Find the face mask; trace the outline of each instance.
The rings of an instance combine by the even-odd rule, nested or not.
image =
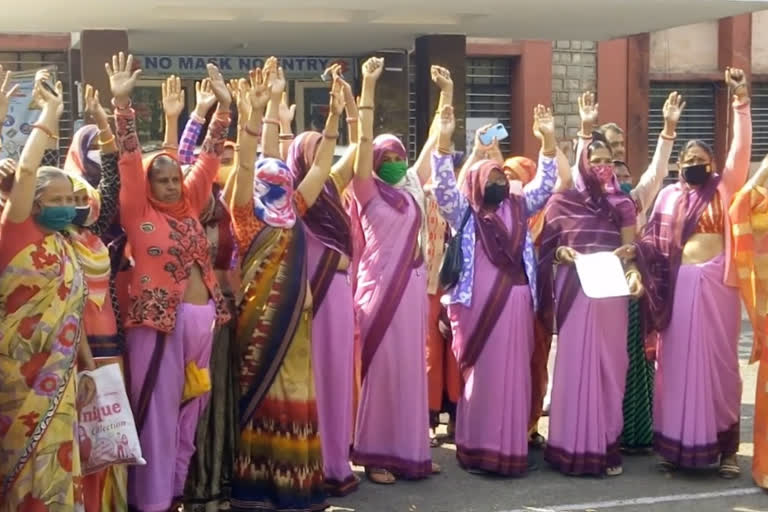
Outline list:
[[[630,193],[632,190],[632,184],[628,183],[622,183],[620,186],[621,191],[626,194],[630,194]]]
[[[40,212],[35,219],[38,224],[44,228],[54,231],[61,231],[71,224],[76,214],[76,210],[74,206],[43,206]]]
[[[503,200],[509,196],[509,186],[508,182],[503,185],[496,183],[489,183],[485,188],[483,197],[485,205],[492,206],[499,206]]]
[[[88,219],[91,209],[89,205],[84,207],[76,207],[75,210],[76,210],[75,215],[71,222],[73,224],[77,226],[84,226]]]
[[[383,162],[380,167],[377,173],[380,178],[385,182],[391,185],[396,185],[405,177],[407,170],[407,165],[405,161],[398,161],[394,162]]]
[[[685,182],[691,185],[701,185],[707,182],[710,176],[710,164],[700,164],[698,165],[693,165],[685,167],[682,167],[682,175]]]
[[[101,154],[100,150],[89,150],[87,153],[87,159],[94,163],[98,165],[101,165]]]
[[[594,165],[591,168],[593,172],[599,179],[603,184],[607,184],[612,183],[613,178],[614,174],[614,165],[610,164],[600,164]]]

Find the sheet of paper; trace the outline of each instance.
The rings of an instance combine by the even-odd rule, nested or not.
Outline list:
[[[619,258],[611,252],[601,252],[585,255],[579,255],[575,261],[576,269],[584,292],[587,297],[596,299],[629,296],[630,294],[623,267]]]

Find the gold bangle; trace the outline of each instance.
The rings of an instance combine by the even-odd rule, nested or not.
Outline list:
[[[453,153],[453,151],[451,149],[441,148],[439,146],[437,150],[439,154],[446,156],[452,155]]]
[[[108,140],[104,141],[98,140],[98,145],[101,147],[108,145],[114,142],[115,141],[115,137],[113,134]],[[178,146],[175,147],[178,148]]]
[[[360,105],[359,107],[358,105],[358,110],[371,110],[371,112],[374,108],[373,106],[365,105]]]
[[[59,140],[59,137],[53,134],[53,133],[50,129],[45,126],[41,124],[31,124],[32,128],[38,129],[44,133],[50,138],[54,140]]]
[[[668,141],[672,141],[676,140],[677,135],[676,131],[673,136],[669,136],[665,135],[663,131],[662,131],[660,135],[661,138]]]
[[[556,149],[549,152],[541,151],[541,155],[548,158],[553,158],[557,156],[557,151]]]
[[[577,134],[578,137],[582,139],[592,139],[592,135],[591,134],[589,135],[583,134],[580,130]]]
[[[263,124],[265,124],[272,125],[280,127],[281,126],[279,120],[273,119],[263,119]]]

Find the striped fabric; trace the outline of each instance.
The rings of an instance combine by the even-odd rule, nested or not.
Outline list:
[[[629,366],[626,381],[626,386],[623,404],[624,424],[621,440],[622,448],[633,450],[651,448],[653,444],[653,429],[652,410],[654,375],[654,367],[652,362],[648,361],[645,354],[639,302],[632,299],[629,304],[628,343]]]

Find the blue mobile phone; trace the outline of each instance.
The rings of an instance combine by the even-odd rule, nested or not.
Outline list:
[[[508,137],[508,133],[506,129],[502,123],[498,123],[490,128],[485,133],[480,135],[480,140],[483,145],[487,146],[491,144],[495,138],[499,141],[506,139]]]

